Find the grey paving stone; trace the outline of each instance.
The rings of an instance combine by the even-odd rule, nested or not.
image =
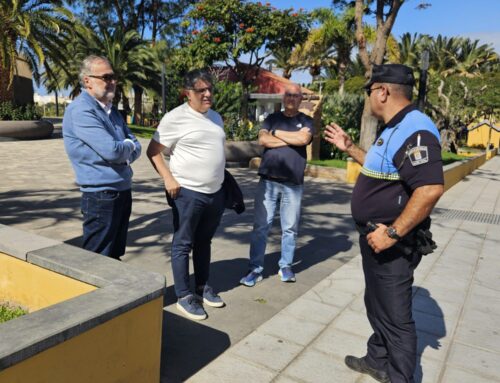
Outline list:
[[[471,310],[466,308],[460,324],[455,335],[455,340],[459,341],[462,343],[493,351],[500,353],[500,326],[498,320],[498,316],[493,313],[483,313],[485,312]]]
[[[425,280],[423,286],[428,288],[431,292],[436,287],[444,287],[449,290],[464,292],[466,291],[470,283],[471,279],[470,273],[463,275],[456,273],[448,273],[445,271],[439,271],[439,268],[435,268],[431,272]]]
[[[338,317],[333,324],[336,328],[362,337],[367,339],[373,332],[366,316],[366,314],[355,311],[349,309],[345,309]]]
[[[415,321],[416,327],[418,331],[422,331],[437,336],[435,337],[443,338],[452,334],[455,325],[458,318],[450,318],[448,322],[445,318],[436,316],[417,311],[413,311],[413,318]]]
[[[301,346],[273,336],[261,333],[257,330],[231,348],[229,352],[231,354],[265,367],[276,372],[283,370],[303,349]]]
[[[332,355],[341,361],[347,355],[362,356],[366,354],[366,343],[368,338],[364,338],[354,334],[345,332],[337,328],[332,324],[325,330],[311,346],[313,348],[323,352],[323,353]]]
[[[417,354],[421,356],[426,359],[431,359],[436,360],[441,362],[445,361],[449,347],[450,343],[446,338],[441,337],[424,332],[420,331],[417,331]]]
[[[302,297],[293,302],[283,310],[283,313],[289,315],[293,316],[299,319],[310,321],[323,324],[328,324],[336,317],[341,310],[341,308],[325,304]]]
[[[362,295],[358,295],[354,301],[349,305],[349,308],[354,311],[356,311],[362,313],[366,316],[366,309],[364,301],[364,294],[360,294]]]
[[[454,367],[459,367],[480,376],[492,379],[500,380],[500,353],[490,352],[482,349],[454,342],[450,349],[450,353],[447,364]]]
[[[446,368],[442,379],[440,383],[460,383],[462,382],[467,383],[471,382],[472,383],[487,383],[500,382],[500,380],[494,380],[490,378],[485,378],[476,374],[471,373],[460,368],[452,367],[454,368]]]
[[[439,285],[430,285],[424,284],[425,289],[431,292],[431,296],[437,303],[444,302],[448,302],[452,303],[463,304],[465,293],[463,290],[455,289],[450,289],[445,286]],[[416,295],[422,294],[422,291],[417,291]]]
[[[274,381],[273,379],[273,383],[301,383],[301,381],[293,379],[293,378],[280,374]]]
[[[293,363],[284,370],[284,375],[300,380],[301,382],[314,383],[331,383],[332,381],[340,383],[355,382],[359,375],[345,366],[343,360],[339,360],[315,350],[311,349],[307,349],[304,353],[299,356]]]
[[[330,305],[336,306],[342,308],[346,306],[352,302],[356,298],[356,294],[342,291],[336,289],[330,286],[322,287],[321,288],[315,287],[305,294],[303,296],[304,298],[315,301]]]
[[[417,357],[417,365],[414,377],[416,383],[439,383],[439,377],[441,370],[443,366],[443,363],[432,359]]]
[[[444,318],[458,318],[459,313],[462,308],[462,303],[454,303],[443,301],[437,301],[430,296],[424,295],[423,293],[415,295],[413,302],[413,310],[439,317]]]
[[[263,334],[267,334],[304,346],[308,345],[324,328],[324,325],[316,322],[308,321],[294,317],[283,312],[280,312],[272,318],[259,327],[258,331]]]
[[[60,244],[61,242],[38,235],[0,224],[0,252],[10,255],[23,260],[26,260],[26,256],[28,252]]]
[[[262,367],[232,355],[226,354],[223,355],[211,363],[209,365],[187,380],[187,382],[194,383],[217,383],[254,382],[263,382],[261,383],[271,382],[276,375],[277,374]]]

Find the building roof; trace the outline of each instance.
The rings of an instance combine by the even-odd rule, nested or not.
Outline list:
[[[475,125],[468,127],[468,131],[471,131],[476,129],[484,125],[488,126],[493,129],[499,132],[500,132],[500,125],[494,122],[493,123],[488,120],[484,120]]]
[[[257,73],[257,68],[253,68],[248,71],[247,77],[253,85],[254,85],[258,88],[253,93],[264,94],[283,94],[287,85],[295,83],[268,70],[260,68]],[[225,67],[227,68],[219,68],[217,77],[220,79],[225,79],[231,81],[238,81],[237,77],[232,68]],[[314,95],[314,92],[304,87],[300,87],[304,95]]]

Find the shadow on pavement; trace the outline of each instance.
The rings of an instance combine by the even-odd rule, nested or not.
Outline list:
[[[427,347],[438,350],[442,347],[440,339],[445,337],[447,332],[444,320],[444,315],[437,301],[431,297],[431,293],[427,289],[417,286],[413,287],[418,288],[419,304],[414,306],[414,318],[416,323],[417,333],[417,365],[414,377],[415,383],[421,383],[427,381],[424,377],[422,366],[421,358]]]
[[[173,383],[182,382],[186,380],[212,361],[230,347],[230,341],[229,336],[225,333],[220,331],[164,310],[161,361],[161,366],[160,371],[162,383]],[[189,337],[189,341],[185,340]]]

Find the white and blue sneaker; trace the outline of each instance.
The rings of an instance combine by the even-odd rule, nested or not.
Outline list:
[[[291,283],[296,282],[295,274],[293,272],[291,267],[287,266],[285,266],[279,270],[279,275],[281,279],[282,283],[283,282]]]
[[[247,275],[240,280],[240,284],[242,284],[248,287],[252,287],[263,279],[262,273],[257,272],[253,271],[250,271]]]

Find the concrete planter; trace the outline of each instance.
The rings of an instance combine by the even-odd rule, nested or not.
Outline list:
[[[0,121],[0,138],[21,139],[37,139],[48,138],[52,135],[54,128],[51,122],[44,120],[35,120],[31,121]]]
[[[233,165],[236,166],[248,167],[251,159],[255,157],[260,157],[263,151],[263,147],[259,145],[257,141],[226,141],[225,151],[226,161],[229,166]]]

